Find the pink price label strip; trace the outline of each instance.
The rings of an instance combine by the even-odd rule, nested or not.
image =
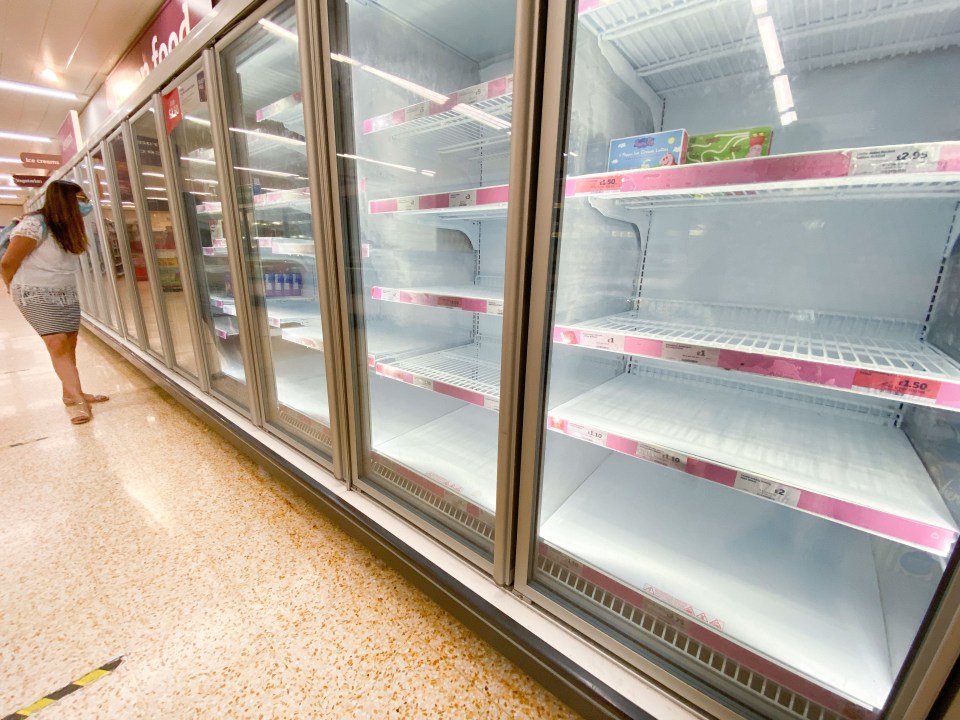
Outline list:
[[[509,187],[505,185],[480,188],[472,188],[444,193],[371,200],[369,204],[369,213],[374,214],[432,211],[457,208],[469,208],[503,204],[508,201]]]
[[[646,584],[642,592],[622,583],[604,572],[578,560],[541,540],[538,545],[538,556],[563,567],[575,576],[600,588],[626,603],[659,619],[690,638],[764,677],[768,678],[798,694],[846,717],[865,720],[879,717],[879,711],[872,711],[855,704],[824,687],[794,673],[729,638],[725,633],[725,623],[698,610],[692,605],[676,598],[661,589]]]
[[[371,291],[371,297],[375,300],[436,307],[442,307],[484,314],[503,315],[503,302],[498,300],[490,300],[479,298],[436,294],[379,287],[374,287]]]
[[[437,380],[433,380],[392,366],[385,363],[374,363],[377,374],[408,384],[461,400],[465,402],[496,411],[499,411],[499,398],[468,390],[464,388]]]
[[[777,503],[790,506],[805,512],[909,543],[944,556],[949,554],[957,537],[956,531],[947,527],[938,527],[881,510],[778,482],[774,479],[744,472],[704,459],[678,453],[674,450],[612,433],[602,429],[573,422],[565,418],[551,414],[546,421],[549,429],[574,437],[641,460],[658,464]]]
[[[588,330],[570,326],[554,326],[553,342],[624,354],[662,359],[758,375],[888,397],[960,411],[960,384],[914,376],[892,374],[827,363],[670,342],[630,335]]]

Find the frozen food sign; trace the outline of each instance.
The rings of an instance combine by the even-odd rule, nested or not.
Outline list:
[[[212,9],[213,0],[167,0],[147,27],[132,45],[108,77],[105,84],[108,104],[111,109],[116,109],[170,53]]]

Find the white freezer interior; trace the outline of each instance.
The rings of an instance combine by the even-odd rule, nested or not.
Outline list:
[[[637,589],[656,588],[723,622],[723,635],[869,707],[882,707],[892,682],[884,619],[870,536],[737,493],[653,464],[638,465],[628,457],[611,454],[554,513],[541,519],[540,538]]]

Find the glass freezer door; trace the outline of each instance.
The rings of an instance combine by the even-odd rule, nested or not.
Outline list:
[[[179,195],[184,214],[183,221],[186,231],[187,249],[192,259],[195,276],[192,280],[201,318],[201,330],[211,388],[239,407],[246,409],[249,403],[242,349],[229,258],[230,248],[225,234],[204,69],[197,65],[182,76],[176,85],[163,94],[164,125],[173,153],[174,164],[172,181]]]
[[[91,180],[87,160],[82,160],[75,169],[76,181],[80,184],[89,199],[96,206],[93,212],[84,217],[84,224],[90,246],[88,250],[93,278],[93,291],[96,296],[94,305],[94,316],[114,330],[119,332],[114,306],[112,281],[109,275],[111,271],[107,258],[108,249],[103,240],[98,221],[97,199],[98,195]]]
[[[537,507],[530,585],[617,641],[620,651],[658,664],[751,718],[872,718],[884,716],[939,584],[952,573],[960,510],[960,263],[957,212],[960,195],[960,15],[954,2],[854,3],[837,0],[741,0],[717,1],[585,0],[568,16],[554,220],[537,238],[550,260],[543,311],[548,322]]]
[[[501,339],[504,304],[507,205],[516,3],[508,0],[485,2],[408,0],[403,2],[335,3],[330,57],[335,79],[336,137],[344,235],[348,244],[350,294],[355,325],[359,383],[365,390],[360,411],[364,441],[363,477],[389,498],[460,540],[483,557],[491,557],[496,506]]]
[[[240,214],[240,231],[246,256],[257,336],[263,370],[264,406],[268,423],[326,455],[332,454],[328,392],[321,321],[321,283],[315,253],[303,105],[301,99],[297,29],[294,3],[287,1],[222,48],[221,57],[229,139]]]
[[[131,274],[126,267],[120,244],[107,176],[102,148],[95,151],[91,156],[93,164],[93,177],[106,239],[105,248],[107,255],[105,259],[109,271],[113,272],[117,300],[119,304],[121,322],[126,337],[138,341],[139,334],[131,304],[131,290],[128,285]]]
[[[133,271],[133,281],[130,286],[134,293],[132,300],[134,306],[139,308],[142,316],[146,343],[144,348],[159,358],[163,358],[163,351],[158,320],[147,265],[147,260],[143,246],[134,200],[131,175],[122,136],[118,133],[109,142],[115,169],[120,212],[122,216],[122,235],[126,242]]]
[[[172,347],[172,356],[176,367],[191,378],[198,378],[199,370],[194,351],[181,271],[176,250],[172,216],[165,186],[155,111],[151,107],[130,122],[132,141],[137,156],[139,173],[139,188],[146,203],[148,226],[143,228],[143,239],[153,246],[154,273],[158,280]]]

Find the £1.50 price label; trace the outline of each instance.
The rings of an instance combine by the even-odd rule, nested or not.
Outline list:
[[[935,400],[941,388],[941,382],[926,379],[867,370],[858,370],[854,378],[853,387],[874,390],[932,401]]]

